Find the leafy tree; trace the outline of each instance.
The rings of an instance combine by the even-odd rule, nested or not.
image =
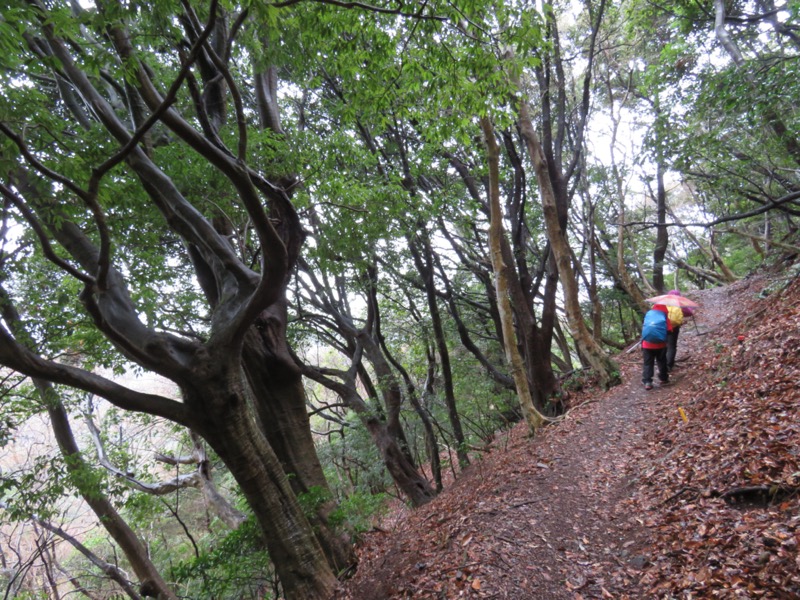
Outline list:
[[[123,409],[141,411],[175,421],[202,435],[233,473],[261,525],[272,558],[288,595],[326,598],[335,581],[331,570],[348,552],[320,519],[316,537],[284,471],[317,461],[288,454],[288,448],[308,448],[311,444],[299,371],[292,364],[285,345],[285,287],[303,235],[282,180],[270,180],[248,164],[247,115],[230,61],[228,44],[236,38],[215,39],[228,15],[212,2],[204,26],[191,9],[175,13],[164,3],[148,16],[137,7],[103,3],[96,10],[75,15],[65,6],[16,5],[17,39],[26,50],[26,61],[7,65],[15,75],[3,85],[12,101],[4,107],[1,127],[5,137],[3,197],[40,241],[45,257],[82,287],[81,300],[94,325],[126,358],[177,383],[183,401],[134,392],[83,369],[55,362],[24,348],[8,322],[2,333],[0,359],[6,366],[41,379],[75,386],[102,396]],[[175,296],[167,286],[138,295],[130,290],[146,284],[123,265],[147,266],[155,254],[126,236],[131,217],[142,214],[168,243],[182,242],[188,248],[196,276],[208,301],[208,320],[194,336],[143,319],[161,299],[166,307]],[[275,422],[252,417],[286,401],[286,414],[298,418],[279,432],[290,441],[275,442]],[[218,206],[248,225],[238,254],[231,245]],[[214,101],[223,93],[234,104],[235,129],[228,132],[223,107]],[[207,93],[178,97],[179,91],[198,92],[195,67]],[[255,26],[245,10],[234,27]],[[180,65],[161,51],[176,44]],[[168,16],[177,13],[186,30],[182,34]],[[322,477],[308,466],[299,478]],[[257,368],[272,375],[268,382],[253,375]],[[219,202],[208,202],[207,190],[215,190]],[[195,111],[197,129],[183,111]],[[188,166],[205,167],[205,174],[194,169],[181,173]],[[260,268],[251,269],[250,259],[260,262]]]

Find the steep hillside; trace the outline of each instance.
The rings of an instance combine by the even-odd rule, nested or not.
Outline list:
[[[587,390],[573,394],[570,414],[531,441],[521,425],[495,441],[491,450],[430,504],[415,511],[396,511],[378,528],[365,536],[360,546],[361,564],[355,577],[345,583],[341,598],[539,598],[800,598],[800,511],[800,437],[797,414],[800,403],[800,282],[755,275],[730,286],[688,294],[703,305],[695,322],[684,325],[671,385],[645,392],[640,382],[640,360],[638,351],[620,355],[624,384],[605,393]]]

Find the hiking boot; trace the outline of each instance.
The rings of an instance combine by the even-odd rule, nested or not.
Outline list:
[[[669,386],[670,384],[671,383],[667,380],[668,381],[661,381],[660,379],[659,384],[659,386],[662,387]]]
[[[653,387],[652,383],[646,383],[644,386],[645,390],[649,390],[648,391],[653,389]]]

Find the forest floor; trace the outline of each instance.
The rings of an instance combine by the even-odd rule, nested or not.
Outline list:
[[[640,381],[641,361],[639,350],[618,355],[624,384],[604,392],[588,387],[571,395],[572,408],[563,420],[529,438],[523,423],[496,436],[489,452],[480,456],[432,502],[416,510],[396,509],[358,542],[359,568],[354,577],[344,582],[341,598],[354,600],[484,598],[509,599],[800,598],[800,417],[800,277],[776,279],[761,273],[725,287],[686,294],[702,305],[695,322],[686,322],[680,332],[677,364],[669,385],[645,391]]]

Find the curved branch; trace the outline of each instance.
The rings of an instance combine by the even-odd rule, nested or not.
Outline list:
[[[108,457],[98,428],[89,412],[84,412],[84,420],[94,444],[99,464],[110,473],[123,481],[133,489],[152,495],[159,496],[166,495],[183,488],[201,488],[203,484],[202,477],[199,471],[178,475],[171,480],[154,483],[144,482],[114,465]]]
[[[95,281],[92,277],[83,273],[58,256],[53,249],[49,241],[47,234],[33,212],[20,197],[4,184],[0,183],[0,193],[5,197],[19,210],[23,217],[29,224],[38,238],[42,248],[43,253],[47,259],[57,266],[77,279],[87,284],[91,284]]]
[[[188,54],[177,75],[160,104],[134,133],[118,152],[109,158],[93,171],[90,183],[90,190],[93,181],[100,179],[111,169],[123,161],[152,127],[158,122],[163,114],[174,102],[178,92],[187,76],[192,65],[196,60],[213,29],[216,16],[216,7],[218,0],[212,0],[210,17],[206,26]]]
[[[89,193],[66,177],[50,169],[41,163],[29,150],[23,139],[5,125],[5,123],[0,122],[0,131],[16,145],[25,159],[34,169],[47,178],[62,185],[83,199],[86,199]]]
[[[247,152],[247,124],[242,99],[237,86],[227,66],[212,47],[208,46],[205,50],[225,80],[234,100],[239,138],[237,153],[237,169],[227,175],[237,189],[261,242],[262,275],[259,284],[244,308],[234,320],[230,334],[235,339],[239,339],[249,327],[256,315],[279,299],[283,291],[283,283],[288,273],[288,250],[264,211],[256,188],[245,163]],[[205,32],[210,32],[213,22],[211,18]],[[185,9],[191,13],[190,5],[184,0]],[[211,10],[216,11],[216,0],[212,4]]]
[[[182,338],[155,331],[143,325],[129,295],[126,283],[117,270],[111,269],[108,276],[110,285],[104,290],[95,290],[91,279],[85,280],[81,299],[99,330],[130,358],[171,378],[181,374],[186,375],[186,356],[193,355],[196,345]],[[31,200],[46,220],[44,225],[49,228],[51,235],[80,266],[89,271],[96,267],[99,254],[97,247],[79,227],[60,214],[55,200],[39,196],[38,190],[22,177],[14,185],[23,192],[32,196]]]
[[[30,377],[36,377],[54,383],[62,384],[88,391],[104,398],[121,409],[144,413],[165,418],[188,427],[192,426],[193,418],[187,406],[182,403],[163,396],[138,392],[95,374],[76,367],[69,366],[45,359],[27,350],[14,339],[5,327],[0,326],[0,364]]]
[[[423,15],[420,11],[413,13],[409,13],[399,9],[392,9],[384,8],[356,1],[328,0],[311,0],[317,3],[336,6],[349,9],[354,8],[362,9],[371,12],[383,14],[395,15],[408,18],[445,22],[448,20],[446,17],[433,15]],[[308,0],[285,0],[271,5],[277,8],[282,8],[292,6]]]
[[[230,315],[230,327],[218,335],[219,343],[237,344],[258,313],[281,297],[288,272],[288,250],[263,209],[251,172],[242,159],[236,159],[207,140],[172,108],[167,108],[162,115],[162,121],[183,140],[224,174],[235,187],[244,206],[252,220],[261,244],[262,272],[258,283],[253,290],[253,273],[238,261],[228,246],[224,253],[225,265],[236,278],[240,287],[239,299],[243,299],[243,292],[251,291],[244,307]],[[135,55],[135,51],[125,31],[118,27],[111,30],[114,42],[122,59],[140,64],[137,70],[142,97],[152,109],[162,105],[160,95]],[[191,226],[211,227],[199,214]],[[199,247],[207,247],[207,241],[200,235],[195,242]],[[214,254],[220,257],[219,249],[215,247]],[[189,210],[190,205],[186,202],[185,210]],[[215,240],[220,237],[214,232]]]
[[[793,202],[800,199],[800,190],[786,195],[759,208],[743,213],[721,217],[712,221],[701,223],[666,223],[662,226],[671,227],[698,227],[709,228],[726,222],[742,220],[749,217],[756,216],[777,208],[786,203]],[[625,227],[633,225],[639,225],[648,227],[659,226],[662,224],[648,221],[640,221],[636,222],[628,222],[621,225]]]
[[[128,163],[140,178],[147,192],[174,227],[180,234],[212,254],[221,262],[224,268],[236,278],[240,285],[250,286],[255,274],[240,263],[231,248],[197,210],[182,195],[173,182],[137,147],[133,147],[128,155]],[[131,135],[126,127],[118,118],[113,109],[92,84],[86,75],[75,63],[64,42],[54,34],[54,29],[42,14],[42,25],[54,57],[60,61],[64,73],[92,107],[95,113],[111,135],[121,144],[126,144],[130,139]],[[230,170],[233,159],[208,141],[186,124],[195,134],[192,140],[187,143],[195,149],[202,148],[201,154],[220,169],[223,162]],[[131,59],[133,51],[126,36],[118,27],[110,31],[123,60]],[[153,89],[146,90],[153,93],[142,95],[152,111],[162,107],[159,94]],[[176,116],[175,110],[166,106],[160,119],[169,125],[168,121]],[[139,73],[140,78],[149,82],[144,69],[140,64]]]

